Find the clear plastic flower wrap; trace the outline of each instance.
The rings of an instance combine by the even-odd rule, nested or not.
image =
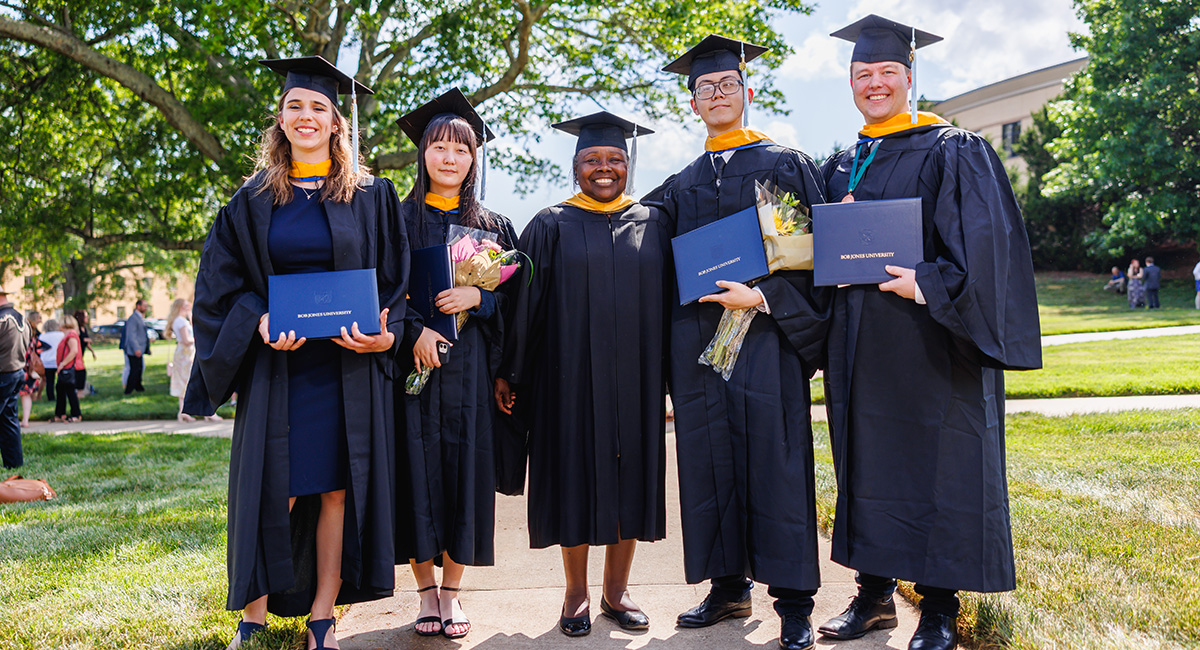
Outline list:
[[[433,366],[427,366],[418,371],[415,368],[406,379],[405,384],[405,392],[410,395],[416,395],[420,394],[432,373]]]
[[[719,322],[716,333],[698,360],[699,364],[710,366],[721,375],[727,382],[731,376],[740,352],[744,338],[749,330],[752,321],[759,311],[755,308],[734,309],[725,309]]]

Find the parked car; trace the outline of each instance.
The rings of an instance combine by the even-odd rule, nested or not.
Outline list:
[[[93,336],[98,339],[109,340],[119,340],[123,332],[125,321],[121,320],[114,323],[95,326],[92,329]],[[165,320],[150,320],[146,321],[147,327],[147,336],[152,341],[160,340],[165,338]]]

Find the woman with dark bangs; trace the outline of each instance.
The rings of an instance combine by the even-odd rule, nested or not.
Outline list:
[[[209,415],[235,392],[240,396],[234,424],[229,483],[227,564],[229,580],[226,608],[243,612],[229,649],[237,648],[265,627],[267,611],[283,617],[309,614],[307,649],[336,648],[333,606],[388,597],[394,592],[394,448],[393,395],[389,377],[403,332],[403,305],[408,274],[408,249],[397,196],[391,182],[370,176],[351,142],[351,128],[338,111],[340,93],[371,92],[319,56],[262,62],[286,78],[275,116],[262,137],[256,171],[218,215],[204,245],[196,284],[193,314],[196,351],[183,412]],[[380,335],[363,334],[357,322],[341,328],[340,338],[307,341],[291,332],[271,340],[268,301],[268,276],[360,269],[374,269],[378,290]]]
[[[437,343],[449,343],[439,332],[424,326],[420,314],[410,306],[406,312],[404,349],[412,349],[412,367],[403,356],[401,377],[414,368],[434,368],[420,394],[410,395],[397,385],[397,400],[404,404],[402,439],[397,461],[400,477],[400,506],[411,516],[412,528],[398,534],[397,559],[408,557],[420,592],[421,608],[414,629],[421,636],[443,635],[453,639],[464,637],[471,627],[457,599],[465,566],[489,566],[494,564],[495,471],[493,449],[494,407],[491,394],[502,345],[503,292],[460,286],[439,293],[435,305],[445,314],[468,313],[447,358],[439,359]],[[415,185],[401,207],[413,250],[449,243],[451,226],[458,225],[495,233],[502,247],[512,249],[517,239],[509,219],[486,209],[474,198],[482,167],[475,150],[493,136],[460,90],[454,89],[401,118],[397,123],[418,148],[418,170]],[[434,572],[435,562],[443,568],[440,590]]]

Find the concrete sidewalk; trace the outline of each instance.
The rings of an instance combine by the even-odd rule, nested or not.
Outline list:
[[[1170,336],[1194,334],[1200,334],[1200,326],[1196,325],[1189,326],[1174,326],[1127,330],[1106,331],[1042,336],[1041,343],[1043,347],[1066,344],[1095,341]]]
[[[747,619],[730,619],[706,629],[675,628],[675,616],[703,600],[708,586],[684,583],[674,434],[667,434],[667,538],[661,541],[639,544],[631,575],[630,594],[651,619],[650,630],[631,634],[600,614],[599,602],[603,563],[603,548],[592,548],[589,576],[592,600],[593,630],[587,639],[572,639],[561,634],[557,627],[565,585],[559,548],[530,550],[526,526],[526,498],[497,496],[496,567],[467,568],[460,597],[465,614],[473,621],[470,635],[454,644],[441,637],[420,637],[412,630],[420,605],[411,571],[406,567],[397,567],[397,594],[390,599],[351,606],[338,624],[339,643],[344,650],[378,650],[398,648],[448,648],[523,649],[542,648],[653,649],[777,647],[780,623],[764,585],[755,585],[753,615]],[[823,585],[815,600],[814,626],[843,611],[856,590],[852,571],[829,562],[829,543],[822,539],[819,550]],[[897,598],[901,621],[897,629],[873,632],[860,640],[836,642],[836,648],[847,650],[906,648],[920,615],[906,600]],[[835,644],[819,639],[817,648],[834,648]]]

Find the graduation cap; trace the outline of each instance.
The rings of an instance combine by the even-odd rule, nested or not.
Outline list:
[[[850,60],[866,63],[874,63],[886,61],[898,62],[909,67],[912,74],[912,96],[911,100],[912,122],[916,123],[917,102],[916,97],[915,53],[917,49],[944,40],[941,37],[892,20],[872,14],[831,34],[832,36],[856,43]]]
[[[551,125],[556,129],[578,137],[575,153],[591,147],[608,146],[619,148],[630,154],[627,193],[633,193],[633,179],[636,166],[637,152],[637,136],[653,134],[655,131],[605,111],[602,111]],[[632,138],[631,149],[626,147],[626,138]]]
[[[271,59],[258,62],[285,77],[284,94],[297,87],[319,92],[328,98],[335,107],[338,103],[338,95],[350,93],[352,101],[352,169],[357,175],[359,154],[358,137],[358,113],[356,97],[358,92],[373,94],[372,90],[343,72],[320,55],[286,59]]]
[[[464,119],[471,127],[477,139],[476,146],[483,147],[481,168],[480,199],[484,198],[485,193],[487,166],[487,143],[496,137],[459,88],[453,88],[438,97],[409,112],[397,120],[397,123],[408,138],[419,148],[421,140],[430,123],[436,118],[442,115],[450,115]]]
[[[688,89],[694,93],[696,78],[714,72],[740,70],[743,81],[742,87],[743,103],[743,126],[748,125],[749,108],[748,85],[748,69],[746,64],[769,50],[769,48],[717,35],[711,34],[681,56],[664,67],[663,71],[684,75],[688,75]]]

